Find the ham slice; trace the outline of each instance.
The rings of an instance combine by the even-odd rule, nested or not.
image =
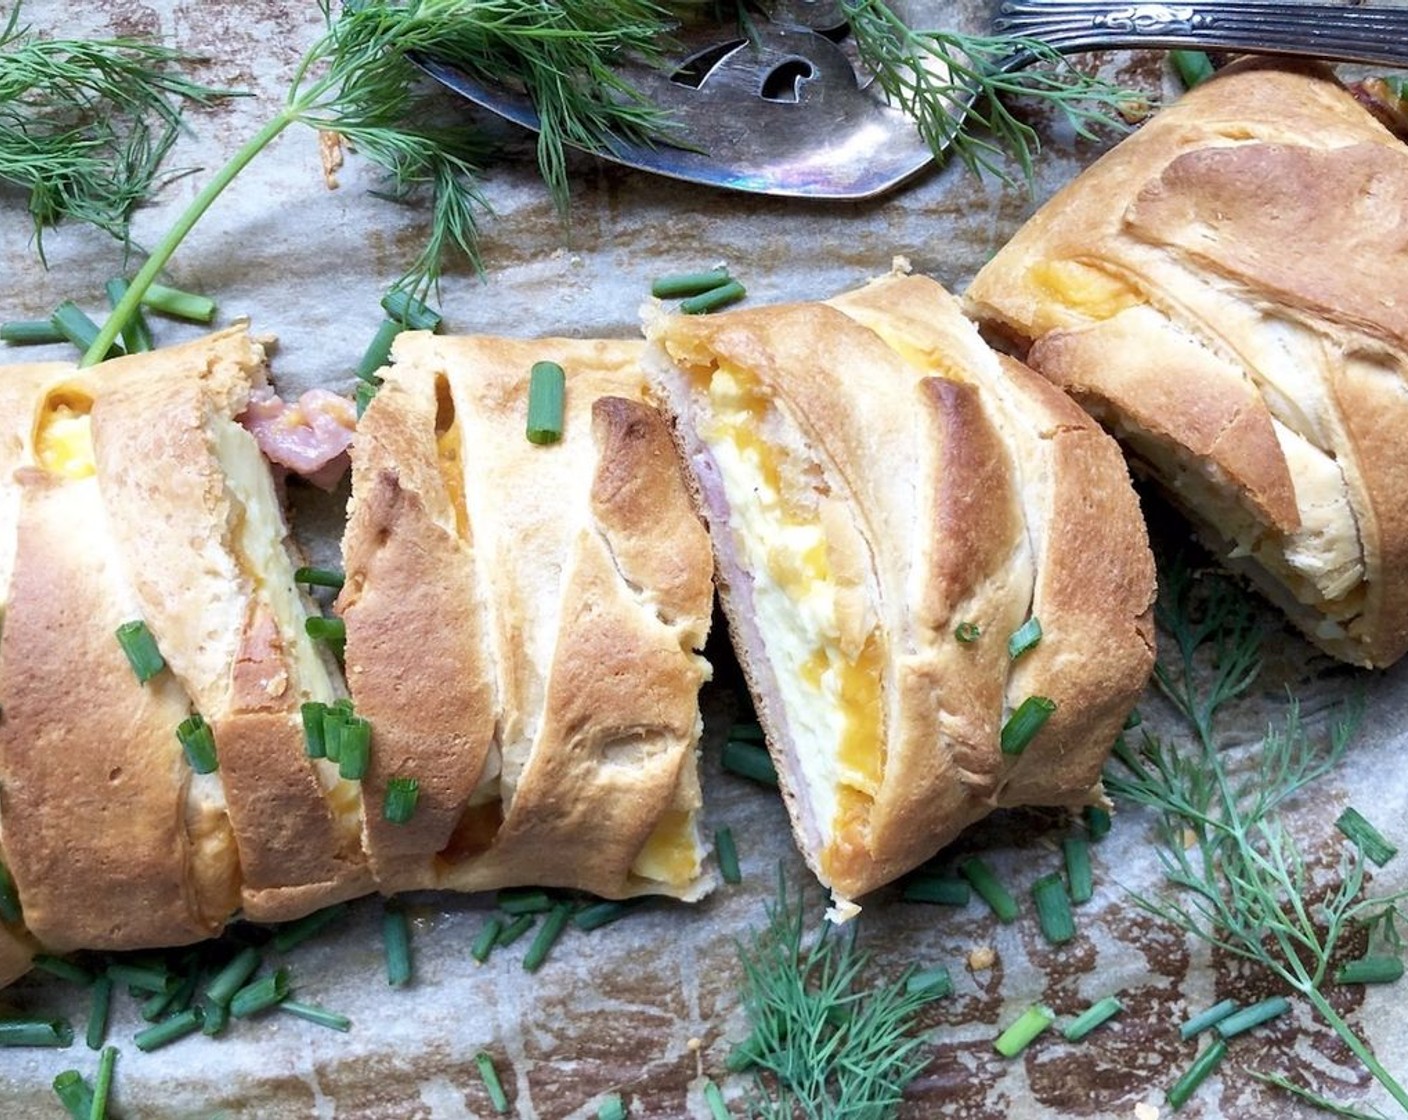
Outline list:
[[[283,401],[270,387],[253,390],[247,409],[238,419],[252,435],[267,459],[298,474],[323,489],[332,490],[348,467],[348,451],[356,429],[355,407],[349,400],[327,390],[311,389],[294,402]]]

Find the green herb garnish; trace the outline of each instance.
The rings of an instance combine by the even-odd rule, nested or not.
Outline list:
[[[139,682],[145,683],[161,672],[166,664],[155,639],[144,621],[132,620],[117,626],[116,638]]]
[[[535,444],[550,444],[560,441],[563,433],[565,398],[565,372],[559,364],[551,361],[538,361],[531,367],[528,394],[526,430],[526,439]]]

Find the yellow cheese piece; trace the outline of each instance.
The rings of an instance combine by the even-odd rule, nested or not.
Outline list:
[[[1052,330],[1078,325],[1083,322],[1107,320],[1126,309],[1144,302],[1131,286],[1110,273],[1075,260],[1044,260],[1032,265],[1026,277],[1043,299],[1038,315],[1041,321],[1033,323],[1033,334],[1040,335]]]
[[[449,427],[437,435],[436,443],[439,469],[455,514],[457,532],[462,538],[465,534],[468,520],[462,459],[462,441],[460,425],[457,418]]]
[[[659,820],[633,863],[632,872],[635,876],[680,887],[692,882],[700,874],[700,855],[691,813],[684,810],[668,810]]]
[[[39,465],[49,473],[76,480],[95,475],[96,468],[91,435],[91,399],[80,393],[62,390],[51,394],[46,398],[36,426],[34,444]]]

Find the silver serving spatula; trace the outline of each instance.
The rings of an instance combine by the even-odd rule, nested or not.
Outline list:
[[[676,122],[671,141],[649,145],[616,138],[602,156],[624,164],[678,179],[757,194],[857,200],[889,191],[924,168],[935,156],[905,114],[885,103],[884,96],[842,47],[845,25],[823,31],[774,24],[760,26],[752,40],[721,37],[692,49],[673,68],[630,68],[624,76]],[[1116,0],[1007,0],[992,25],[997,34],[1038,38],[1062,53],[1115,48],[1204,48],[1408,67],[1408,6],[1375,8],[1236,0],[1199,0],[1193,3],[1123,3]],[[424,58],[418,62],[436,80],[475,103],[527,128],[537,129],[538,116],[525,92],[483,82],[445,63]],[[1019,70],[1035,61],[1029,52],[1017,52],[1002,65],[1002,70]],[[973,99],[954,101],[955,128]]]

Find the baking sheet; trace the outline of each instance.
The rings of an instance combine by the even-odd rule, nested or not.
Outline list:
[[[717,742],[730,717],[727,651],[715,641],[720,683],[707,697],[706,828],[733,827],[746,879],[695,907],[657,904],[590,936],[572,930],[537,975],[520,969],[521,943],[477,967],[467,951],[493,900],[422,895],[410,900],[417,975],[411,989],[389,990],[381,972],[378,899],[354,904],[347,927],[290,955],[299,997],[350,1014],[355,1026],[347,1037],[279,1015],[242,1023],[217,1042],[197,1037],[145,1056],[127,1042],[140,1022],[124,999],[110,1035],[121,1047],[114,1111],[126,1118],[231,1116],[449,1120],[492,1114],[473,1055],[492,1052],[518,1116],[592,1117],[604,1093],[620,1092],[634,1117],[706,1116],[704,1078],[719,1080],[738,1114],[750,1082],[725,1075],[724,1056],[748,1030],[737,997],[736,939],[763,924],[780,865],[794,887],[806,882],[776,796],[718,769]],[[732,195],[651,178],[585,157],[573,158],[573,206],[565,223],[532,172],[531,143],[504,132],[508,151],[485,172],[484,277],[457,265],[442,285],[448,332],[633,336],[639,305],[654,275],[726,261],[757,302],[830,295],[887,270],[896,254],[957,292],[1033,208],[1101,150],[1039,121],[1045,144],[1034,193],[975,179],[958,167],[927,172],[896,195],[868,203],[823,204]],[[1097,895],[1078,912],[1078,940],[1059,950],[1045,944],[1029,911],[1013,926],[996,926],[976,901],[962,911],[900,903],[894,890],[867,899],[858,934],[880,977],[909,965],[948,965],[957,990],[925,1015],[934,1055],[901,1114],[960,1118],[1145,1116],[1196,1050],[1173,1030],[1186,1015],[1229,995],[1248,999],[1272,992],[1233,961],[1188,941],[1135,910],[1126,892],[1158,889],[1150,819],[1130,811],[1094,851]],[[313,132],[294,127],[243,174],[180,249],[172,281],[218,298],[221,321],[248,315],[256,332],[278,335],[273,376],[286,395],[316,384],[350,392],[353,368],[380,317],[377,301],[420,244],[423,214],[368,195],[372,182],[354,156],[328,189]],[[136,239],[152,245],[209,174],[264,120],[322,21],[315,5],[255,0],[218,4],[30,0],[24,20],[56,34],[153,34],[208,59],[196,77],[257,94],[190,114],[194,132],[179,145],[170,166],[192,168],[137,218]],[[1306,838],[1327,838],[1344,803],[1367,807],[1392,836],[1403,820],[1406,781],[1395,766],[1408,716],[1408,666],[1379,675],[1348,672],[1279,633],[1270,665],[1239,726],[1252,739],[1294,686],[1309,717],[1362,689],[1367,715],[1350,757],[1296,820]],[[1190,1117],[1298,1117],[1312,1112],[1250,1079],[1244,1068],[1299,1074],[1339,1099],[1391,1107],[1346,1050],[1299,1005],[1290,1017],[1237,1042],[1232,1057],[1181,1114]],[[49,270],[36,262],[22,196],[0,190],[0,243],[9,272],[0,319],[43,317],[64,297],[99,313],[104,281],[123,267],[113,242],[75,226],[46,234]],[[981,851],[1019,891],[1061,863],[1056,845],[1070,826],[1059,813],[1008,813],[977,826],[951,852]],[[1066,1017],[1108,993],[1120,992],[1126,1013],[1076,1046],[1049,1035],[1014,1062],[997,1057],[991,1039],[1027,1005],[1041,1000]],[[79,1043],[70,1051],[0,1051],[0,1116],[62,1116],[49,1082],[64,1067],[92,1071],[96,1058]],[[1408,1021],[1393,987],[1337,992],[1335,1005],[1366,1033],[1388,1069],[1408,1072]],[[345,491],[327,498],[295,486],[299,534],[317,558],[331,559]],[[26,979],[0,995],[0,1003],[19,1010],[60,1009],[82,1023],[86,1000],[44,979]],[[1108,74],[1157,94],[1174,90],[1160,57],[1118,54],[1098,59]],[[1405,887],[1402,860],[1374,878],[1377,891]],[[964,964],[978,946],[994,950],[994,967],[975,972]],[[191,336],[190,328],[158,324],[162,342]]]

